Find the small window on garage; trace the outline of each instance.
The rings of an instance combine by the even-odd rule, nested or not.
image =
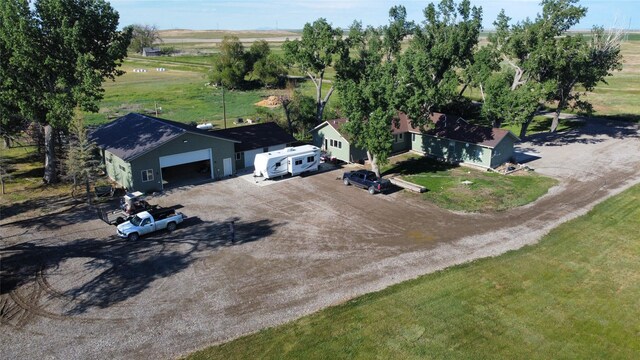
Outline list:
[[[277,162],[275,165],[276,168],[281,166],[281,162]]]
[[[142,181],[145,182],[152,181],[154,180],[153,171],[152,169],[147,169],[149,170],[143,170],[142,173]]]
[[[241,160],[242,158],[242,153],[236,153],[236,157],[235,155],[236,160]]]
[[[302,161],[303,162],[301,159],[297,159],[296,161],[295,159],[295,165],[302,165]]]
[[[314,156],[308,156],[307,159],[307,163],[311,163],[314,162],[315,158]]]

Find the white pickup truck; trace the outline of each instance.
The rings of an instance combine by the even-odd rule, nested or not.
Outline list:
[[[185,217],[182,213],[177,213],[172,209],[164,209],[151,213],[146,210],[135,215],[129,220],[117,226],[117,233],[119,237],[128,239],[133,241],[138,240],[143,235],[160,230],[165,229],[171,232],[176,229],[178,223],[182,223]]]

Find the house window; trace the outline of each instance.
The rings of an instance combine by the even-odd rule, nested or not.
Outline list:
[[[333,147],[334,147],[334,140],[332,139],[330,139],[330,146]]]
[[[296,161],[295,159],[295,165],[302,165],[302,161],[303,162],[301,159],[297,159]]]
[[[395,142],[398,143],[403,141],[403,136],[404,134],[402,133],[398,133],[400,134],[395,134]]]
[[[269,148],[268,147],[264,147],[263,150],[263,152],[268,152],[269,150]]]
[[[275,165],[276,169],[277,168],[281,166],[281,162],[277,162]]]
[[[314,162],[315,158],[314,156],[308,156],[307,159],[307,163],[311,163]]]
[[[324,149],[326,150],[328,147],[328,141],[326,138],[324,141]]]
[[[145,182],[152,181],[154,180],[153,171],[152,169],[147,169],[149,170],[144,170],[140,173],[142,173],[142,181]]]
[[[416,137],[416,134],[414,133],[412,133],[412,141],[415,141]]]
[[[122,171],[126,171],[125,167],[121,165],[119,165],[119,169]]]
[[[236,153],[235,159],[237,160],[241,160],[242,156],[242,153],[238,153],[240,152]]]

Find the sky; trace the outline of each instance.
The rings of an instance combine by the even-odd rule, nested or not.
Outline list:
[[[234,1],[224,0],[110,0],[111,5],[120,13],[120,27],[132,24],[156,25],[160,29],[231,30],[302,29],[305,23],[312,22],[321,17],[325,18],[335,27],[347,28],[354,20],[359,20],[365,25],[379,26],[388,23],[388,9],[395,5],[405,5],[409,19],[419,22],[423,20],[422,10],[432,1],[426,0],[393,1],[381,0],[238,0]],[[576,26],[575,30],[589,29],[595,25],[631,29],[640,29],[640,0],[582,0],[579,4],[588,8],[587,16]],[[541,11],[538,0],[471,0],[471,4],[483,7],[483,28],[490,29],[499,11],[504,8],[507,15],[515,21],[528,17],[533,18]]]

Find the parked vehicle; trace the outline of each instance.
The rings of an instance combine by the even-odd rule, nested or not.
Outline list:
[[[120,205],[117,210],[109,211],[100,210],[100,218],[107,223],[111,225],[119,225],[131,219],[136,214],[143,211],[159,210],[158,205],[150,205],[144,198],[144,194],[141,192],[126,193],[120,201]]]
[[[383,192],[389,188],[390,181],[386,179],[378,178],[374,172],[366,170],[356,170],[358,171],[345,172],[343,175],[343,181],[344,185],[353,185],[362,188],[367,189],[369,193],[373,195],[373,194]]]
[[[156,231],[165,229],[170,232],[175,230],[178,224],[182,223],[186,217],[181,213],[177,212],[173,209],[168,208],[151,212],[145,211],[139,213],[135,215],[129,220],[117,226],[117,233],[119,237],[128,239],[133,241],[138,240],[142,236]]]
[[[303,146],[291,147],[280,150],[262,153],[255,155],[254,165],[255,169],[254,174],[255,177],[263,177],[267,179],[290,174],[293,176],[306,172],[317,171],[319,166],[320,158],[320,148],[310,145],[301,145]]]

